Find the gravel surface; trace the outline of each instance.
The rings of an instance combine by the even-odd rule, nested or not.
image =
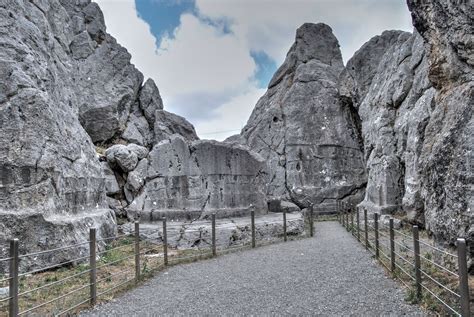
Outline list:
[[[376,263],[368,252],[336,222],[323,222],[315,224],[316,237],[278,244],[221,256],[214,259],[168,268],[141,286],[108,303],[100,305],[80,316],[84,316],[219,315],[359,315],[389,315],[393,316],[408,315],[422,315],[420,307],[404,303],[404,291],[392,280],[386,276],[380,265]]]

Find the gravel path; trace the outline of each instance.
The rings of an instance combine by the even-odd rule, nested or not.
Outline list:
[[[370,254],[336,222],[322,222],[316,224],[316,233],[314,238],[282,243],[218,257],[219,258],[168,268],[144,284],[109,303],[98,306],[93,310],[86,312],[81,316],[102,316],[225,315],[251,315],[255,316],[270,315],[389,315],[393,316],[408,315],[423,315],[418,307],[404,303],[404,293],[393,280],[387,278],[380,265],[375,263]]]

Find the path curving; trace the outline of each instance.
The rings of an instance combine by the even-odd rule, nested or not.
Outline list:
[[[154,278],[111,302],[98,306],[80,316],[123,316],[230,315],[251,315],[255,316],[282,315],[351,315],[368,316],[389,315],[393,316],[408,315],[424,315],[419,307],[404,302],[404,291],[400,289],[397,283],[387,277],[380,265],[376,263],[368,252],[337,222],[316,222],[316,237],[272,245],[222,256],[209,260],[171,267],[160,273]]]

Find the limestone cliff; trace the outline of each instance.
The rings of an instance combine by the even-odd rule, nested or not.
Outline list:
[[[406,214],[408,220],[426,227],[440,244],[453,244],[457,237],[465,237],[473,243],[474,227],[472,161],[474,141],[474,123],[472,117],[472,108],[474,104],[473,34],[472,13],[474,8],[472,2],[408,1],[415,28],[414,34],[396,31],[388,31],[372,39],[361,48],[348,63],[340,78],[340,93],[347,104],[357,109],[362,123],[361,135],[363,139],[368,179],[365,200],[359,205],[373,212]]]
[[[355,110],[344,105],[339,97],[337,87],[338,77],[343,68],[343,64],[338,42],[329,26],[322,24],[307,24],[300,27],[296,33],[296,40],[288,53],[285,61],[273,77],[266,93],[259,101],[241,134],[240,140],[267,160],[267,192],[269,196],[292,200],[302,208],[313,202],[322,211],[334,211],[336,199],[344,199],[357,202],[362,199],[366,180],[362,143],[358,130],[359,119]]]

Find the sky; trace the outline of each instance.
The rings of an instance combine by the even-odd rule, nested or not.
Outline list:
[[[381,34],[384,30],[395,29],[411,32],[413,28],[409,12],[404,0],[93,0],[98,2],[103,11],[108,32],[131,53],[133,64],[148,78],[152,78],[158,86],[166,110],[184,117],[194,125],[200,138],[222,140],[231,135],[239,133],[247,121],[257,101],[265,92],[269,81],[279,65],[283,62],[287,52],[294,41],[296,29],[305,22],[322,22],[331,26],[340,44],[345,64],[360,47],[372,37]]]

